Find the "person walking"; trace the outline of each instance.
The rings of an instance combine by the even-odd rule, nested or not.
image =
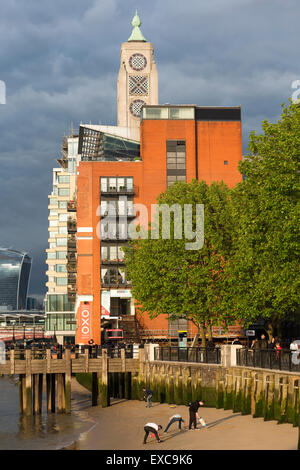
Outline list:
[[[193,429],[192,428],[192,425],[194,425],[194,429],[197,429],[197,419],[199,420],[200,418],[198,412],[199,407],[204,405],[204,402],[202,401],[197,400],[194,402],[190,403],[189,408],[189,430]]]
[[[146,399],[147,403],[146,407],[152,407],[152,401],[151,401],[153,394],[152,390],[150,389],[143,388],[143,391],[145,395],[144,398]]]
[[[155,423],[148,423],[144,426],[145,434],[143,444],[147,444],[146,443],[149,433],[153,433],[155,436],[158,443],[162,442],[159,437],[158,431],[163,428],[162,427],[162,426]]]
[[[179,428],[180,431],[181,429],[181,425],[184,421],[184,420],[180,414],[176,414],[171,417],[170,416],[169,422],[164,431],[164,433],[168,433],[167,432],[169,428],[173,423],[178,422]]]

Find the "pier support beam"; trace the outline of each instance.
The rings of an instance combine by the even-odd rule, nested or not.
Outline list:
[[[70,349],[66,349],[65,354],[66,367],[66,371],[64,375],[64,393],[65,409],[65,413],[71,413],[71,354]]]
[[[98,404],[98,397],[99,393],[98,388],[99,387],[98,380],[98,374],[95,372],[93,372],[92,375],[92,406],[97,406]]]
[[[42,410],[42,401],[43,381],[43,374],[34,374],[33,377],[33,410],[34,414],[41,414]]]
[[[55,374],[47,374],[46,377],[47,398],[47,412],[50,413],[55,413]]]
[[[59,413],[63,413],[64,411],[64,384],[63,375],[62,373],[58,373],[54,375],[56,375],[57,395],[57,412]]]
[[[31,364],[31,350],[27,349],[25,352],[26,369],[25,380],[25,394],[23,394],[23,398],[25,398],[25,407],[24,412],[26,416],[31,416],[32,412],[32,385]]]
[[[110,401],[108,385],[108,360],[107,349],[103,349],[102,352],[102,363],[101,384],[101,402],[100,402],[102,407],[106,407],[110,405]]]

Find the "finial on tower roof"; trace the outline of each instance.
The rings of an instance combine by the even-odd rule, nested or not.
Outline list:
[[[131,25],[132,23],[133,28],[132,33],[128,40],[128,42],[133,41],[141,41],[146,42],[146,40],[142,33],[140,29],[141,21],[137,11],[136,9],[135,17],[134,15]]]

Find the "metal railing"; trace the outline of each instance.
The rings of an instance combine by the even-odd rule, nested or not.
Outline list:
[[[242,348],[236,350],[237,356],[237,365],[240,366],[270,369],[287,371],[294,372],[300,372],[300,350],[295,352],[288,350],[283,349],[279,350],[260,349],[254,350],[246,348]]]
[[[197,363],[202,363],[221,364],[221,350],[218,348],[213,349],[205,348],[201,348],[185,347],[187,348],[174,347],[158,347],[154,349],[154,359],[160,361],[192,362]]]
[[[90,359],[102,358],[102,349],[107,349],[108,358],[114,359],[115,358],[121,358],[121,350],[125,348],[125,358],[133,358],[133,344],[127,344],[123,346],[117,345],[110,345],[110,344],[101,346],[95,345],[88,345],[82,346],[76,345],[64,347],[65,346],[54,344],[50,344],[45,346],[27,345],[28,346],[20,345],[11,345],[5,349],[6,359],[8,360],[10,356],[10,350],[14,350],[14,355],[16,360],[25,360],[25,353],[26,349],[30,349],[32,359],[46,359],[46,350],[51,349],[51,357],[59,359],[63,359],[64,353],[67,348],[71,350],[71,356],[76,359],[85,356],[85,351],[88,350],[88,355]]]

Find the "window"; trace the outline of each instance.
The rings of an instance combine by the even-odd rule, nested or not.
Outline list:
[[[132,192],[133,190],[133,177],[126,177],[114,178],[110,177],[104,178],[106,177],[101,177],[100,184],[101,193],[112,192],[118,192],[122,193],[127,192]]]
[[[57,277],[56,280],[56,285],[62,286],[66,286],[68,281],[68,279],[66,277],[62,278]]]
[[[108,182],[107,178],[101,178],[101,192],[107,192]]]
[[[226,159],[224,162],[224,165],[228,165],[228,161]]]
[[[66,234],[68,233],[67,228],[66,226],[60,226],[58,227],[59,233],[60,234]]]
[[[58,191],[58,195],[61,196],[69,196],[69,192],[70,192],[68,188],[59,188]]]
[[[62,184],[67,183],[69,183],[70,180],[69,175],[59,175],[58,178],[58,183]]]
[[[116,190],[116,178],[109,178],[109,189],[112,190]]]
[[[49,216],[57,216],[58,214],[58,212],[54,210],[50,210],[49,212]]]
[[[56,272],[67,272],[67,266],[64,264],[58,264],[54,267],[56,267]]]
[[[108,268],[101,268],[101,283],[105,285],[126,285],[128,284],[128,280],[126,279],[126,275],[125,268],[115,267],[110,267]]]
[[[49,232],[49,238],[55,238],[55,236],[59,233],[56,231],[54,232]]]
[[[49,205],[56,206],[57,206],[57,199],[54,198],[50,198],[49,201]]]
[[[60,222],[66,222],[68,217],[68,214],[66,213],[62,213],[61,215],[60,213],[58,217]]]
[[[179,107],[149,107],[143,108],[143,119],[174,119],[172,120],[179,119],[195,119],[195,107]]]
[[[49,248],[52,249],[56,248],[56,243],[54,242],[50,242],[49,244]]]
[[[117,260],[118,259],[117,256],[117,247],[115,246],[111,246],[110,249],[110,255],[109,259],[113,261],[113,260]]]
[[[54,252],[48,252],[47,255],[47,259],[56,259],[56,253]]]
[[[107,260],[108,258],[108,247],[106,246],[101,246],[101,260]]]
[[[67,253],[66,251],[57,251],[56,254],[56,259],[66,259]]]
[[[46,306],[46,312],[50,312],[71,311],[74,310],[74,303],[68,301],[68,295],[66,294],[56,294],[52,295],[48,295],[47,297]],[[51,317],[55,317],[55,315],[50,315]]]
[[[49,227],[56,227],[58,224],[58,220],[50,220],[49,223]]]
[[[169,140],[166,142],[167,158],[167,185],[169,186],[177,181],[186,181],[186,148],[185,141]]]
[[[61,209],[67,209],[67,201],[58,201],[58,208]]]
[[[56,241],[57,246],[66,246],[67,244],[67,239],[66,237],[64,238],[57,238]]]

